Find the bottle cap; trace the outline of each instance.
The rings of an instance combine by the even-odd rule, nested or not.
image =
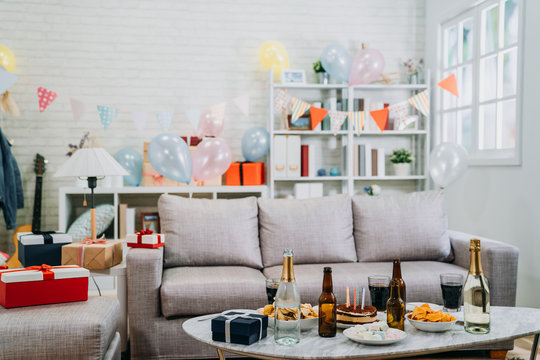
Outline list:
[[[480,250],[481,246],[480,244],[480,240],[478,239],[471,239],[470,241],[470,245],[469,249],[472,250]]]
[[[330,267],[324,267],[324,273],[330,273],[332,272],[332,268]]]

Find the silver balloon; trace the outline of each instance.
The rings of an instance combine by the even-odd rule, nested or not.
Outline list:
[[[247,130],[244,134],[242,138],[242,153],[246,161],[254,162],[259,159],[260,159],[266,155],[269,149],[270,143],[270,136],[267,130],[263,127],[259,126],[255,126]]]
[[[453,143],[441,143],[435,147],[431,153],[430,160],[430,174],[434,182],[440,187],[444,188],[461,176],[465,171],[468,165],[468,154],[465,148],[461,145]]]
[[[170,179],[183,183],[189,184],[191,177],[191,155],[188,147],[185,141],[178,136],[168,133],[162,133],[154,138],[150,143],[148,149],[148,157],[153,168],[160,174]]]
[[[139,186],[141,182],[142,178],[142,169],[143,159],[142,155],[135,150],[131,148],[125,148],[120,150],[114,154],[114,157],[122,166],[130,174],[124,177],[124,182],[132,186]]]

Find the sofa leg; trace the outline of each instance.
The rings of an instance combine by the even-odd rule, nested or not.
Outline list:
[[[221,349],[218,348],[217,350],[218,356],[220,360],[225,360],[225,358]]]
[[[508,350],[491,350],[490,349],[489,354],[490,359],[505,359],[507,354]]]

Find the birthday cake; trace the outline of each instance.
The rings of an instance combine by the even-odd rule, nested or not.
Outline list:
[[[345,304],[341,304],[337,306],[337,322],[345,324],[363,324],[372,323],[379,320],[377,318],[377,309],[374,307],[369,305],[365,305],[363,309],[359,306],[354,307],[352,306],[348,306]]]

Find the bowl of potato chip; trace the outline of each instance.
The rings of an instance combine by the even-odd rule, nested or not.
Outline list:
[[[456,318],[452,314],[445,313],[441,310],[435,311],[427,304],[423,304],[423,305],[415,307],[412,312],[409,312],[406,317],[410,324],[419,330],[429,332],[442,332],[451,330],[456,322]]]
[[[318,306],[312,307],[311,304],[301,304],[301,316],[300,325],[302,331],[309,330],[317,326],[318,326]],[[264,307],[257,310],[259,314],[268,315],[268,326],[272,328],[274,327],[274,320],[276,316],[274,304],[269,304]],[[296,312],[292,309],[285,308],[281,308],[277,314],[278,320],[288,321],[292,320],[296,320]]]

